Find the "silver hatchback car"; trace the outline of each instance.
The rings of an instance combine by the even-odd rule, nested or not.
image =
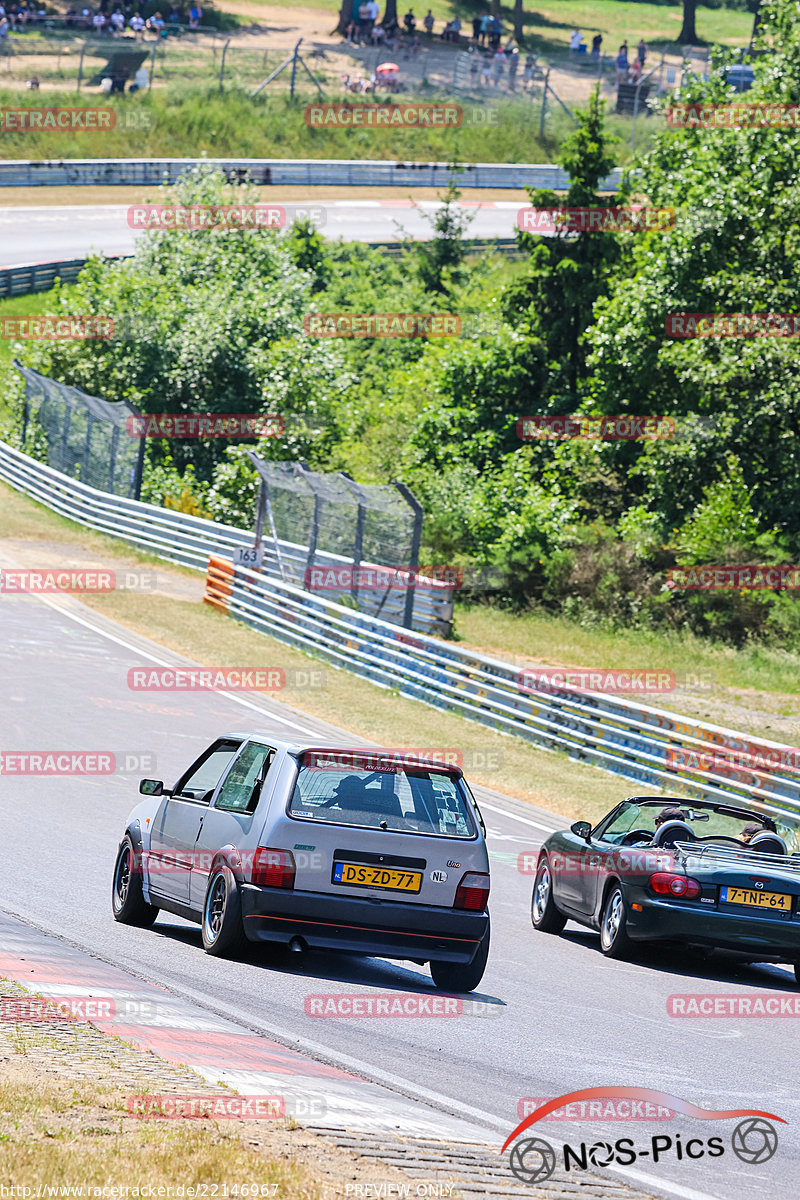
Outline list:
[[[151,926],[160,910],[200,923],[204,949],[212,955],[236,954],[250,942],[281,943],[293,949],[321,949],[429,963],[435,985],[452,993],[475,989],[483,976],[489,949],[489,866],[483,819],[459,768],[394,751],[353,749],[283,742],[254,733],[232,733],[215,740],[168,791],[159,780],[141,780],[139,791],[145,797],[130,814],[114,867],[112,899],[115,920],[131,925]]]

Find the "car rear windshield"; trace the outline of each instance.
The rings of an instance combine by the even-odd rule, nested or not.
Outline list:
[[[342,765],[332,756],[329,760],[318,754],[300,761],[300,767],[289,810],[291,816],[342,825],[354,825],[453,838],[471,838],[475,836],[475,825],[457,777],[423,767],[402,766],[388,770],[375,770],[357,763]]]

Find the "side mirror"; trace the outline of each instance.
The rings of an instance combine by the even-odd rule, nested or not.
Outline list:
[[[140,794],[156,797],[161,796],[164,792],[163,782],[159,780],[149,779],[140,779],[139,790]]]
[[[587,843],[591,843],[591,833],[592,827],[589,821],[577,821],[570,826],[571,830],[575,835],[584,839]]]

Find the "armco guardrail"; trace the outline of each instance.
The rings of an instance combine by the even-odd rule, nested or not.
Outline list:
[[[254,535],[231,526],[99,491],[34,460],[0,441],[0,478],[66,517],[105,534],[123,539],[152,554],[194,569],[205,571],[210,552],[231,557],[235,548],[252,546]],[[451,629],[453,610],[453,586],[431,579],[414,592],[412,628],[446,635]],[[398,589],[391,592],[381,602],[363,591],[358,598],[361,607],[380,608],[388,621],[402,622],[406,594]],[[308,554],[308,548],[279,540],[279,551],[284,567],[290,567],[302,579]],[[281,565],[273,543],[267,539],[264,544],[264,569],[281,577]],[[348,559],[317,550],[314,560],[314,566],[337,568],[350,563]]]
[[[0,299],[49,290],[58,276],[65,283],[74,283],[88,259],[82,258],[53,262],[22,265],[0,269]],[[489,250],[511,256],[523,256],[515,238],[502,239],[464,239],[470,251]],[[368,242],[367,244],[387,255],[394,256],[402,254],[405,249],[404,242]],[[111,261],[124,259],[130,255],[106,256]]]
[[[0,160],[0,187],[157,185],[176,182],[186,171],[202,164],[217,167],[233,182],[242,182],[248,177],[256,184],[278,186],[443,187],[452,181],[462,188],[522,189],[528,187],[564,191],[569,185],[569,176],[562,168],[551,164],[523,164],[489,163],[467,164],[454,171],[449,163],[308,159],[295,160],[230,158],[210,159],[163,158],[159,159]],[[616,168],[602,184],[603,190],[616,191],[621,183],[621,169]]]
[[[520,668],[417,633],[411,634],[382,619],[369,616],[296,588],[270,575],[234,567],[230,564],[213,579],[215,605],[251,626],[384,687],[517,736],[644,785],[677,794],[746,803],[775,814],[800,815],[800,751],[603,694],[531,690],[522,680]],[[232,547],[250,543],[245,532],[88,489],[0,442],[0,477],[61,514],[171,560],[205,568],[211,556],[230,560]]]
[[[80,272],[88,261],[85,257],[75,259],[23,265],[0,269],[0,299],[25,295],[36,292],[50,290],[58,276],[64,283],[72,283],[76,281]],[[112,261],[127,256],[106,256]]]

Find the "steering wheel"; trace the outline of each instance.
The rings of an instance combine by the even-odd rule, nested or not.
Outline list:
[[[651,843],[653,836],[652,831],[641,829],[637,829],[628,832],[618,845],[627,846],[633,845],[638,842]]]

